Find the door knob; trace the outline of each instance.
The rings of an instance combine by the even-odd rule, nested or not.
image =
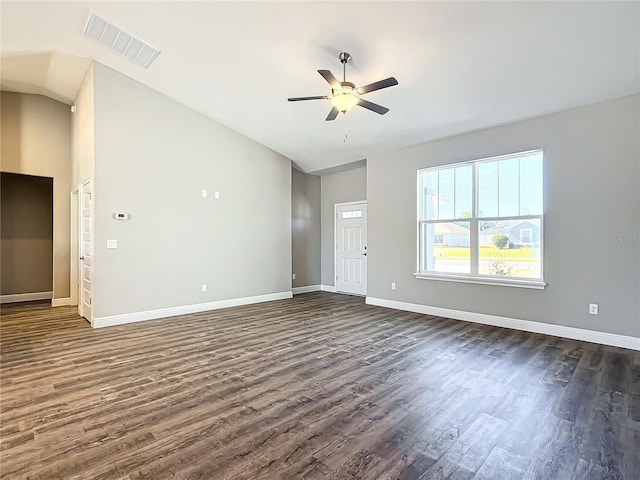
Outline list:
[[[84,260],[84,256],[82,256],[78,258],[81,260]]]
[[[367,256],[367,253],[366,252],[361,255],[366,256]]]

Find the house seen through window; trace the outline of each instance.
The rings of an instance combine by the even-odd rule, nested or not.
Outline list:
[[[466,278],[476,281],[504,281],[508,283],[543,283],[543,152],[538,150],[439,167],[418,170],[419,230],[419,272],[415,275],[427,277]]]

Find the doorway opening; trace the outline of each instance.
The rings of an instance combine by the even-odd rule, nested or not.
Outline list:
[[[9,303],[42,300],[51,300],[53,296],[53,178],[3,172],[0,175],[1,234],[0,303]]]

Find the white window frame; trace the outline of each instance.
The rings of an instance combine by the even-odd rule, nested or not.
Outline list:
[[[544,191],[544,153],[542,149],[537,149],[504,155],[419,169],[417,175],[417,261],[415,277],[421,279],[490,285],[542,289],[546,286],[544,279],[544,258],[543,225],[545,207],[543,194],[543,209],[540,215],[529,215],[486,217],[478,217],[478,194],[478,164],[505,160],[522,157],[538,153],[543,155],[543,193]],[[479,274],[480,237],[479,222],[484,221],[508,221],[512,220],[540,220],[540,279],[529,279],[522,277],[504,277]],[[472,216],[468,218],[457,218],[430,220],[423,220],[421,211],[423,202],[422,196],[421,173],[425,171],[433,171],[450,169],[466,165],[472,165]],[[455,222],[470,222],[470,273],[466,274],[426,271],[422,271],[422,229],[424,224],[449,223]],[[533,240],[533,230],[531,236]]]

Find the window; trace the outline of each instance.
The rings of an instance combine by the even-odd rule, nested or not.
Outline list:
[[[530,228],[524,228],[520,230],[520,242],[523,244],[528,244],[532,242],[532,229]]]
[[[537,150],[418,171],[419,235],[419,252],[417,277],[536,287],[543,287],[543,221],[543,151]]]
[[[342,219],[362,218],[362,210],[353,210],[349,211],[343,211],[342,214]]]

